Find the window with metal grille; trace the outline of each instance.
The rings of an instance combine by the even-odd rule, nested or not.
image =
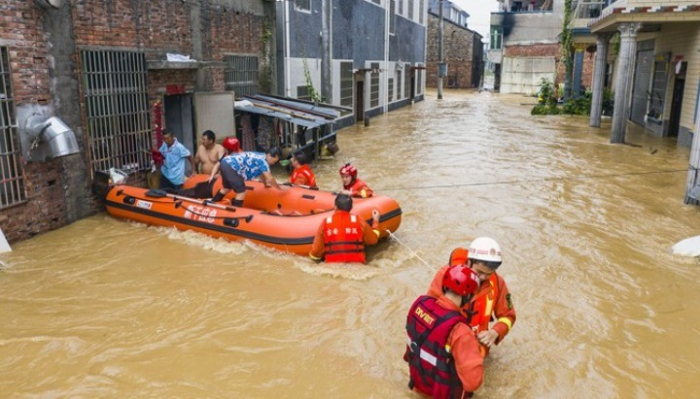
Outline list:
[[[308,86],[304,85],[300,86],[297,86],[297,99],[312,101]]]
[[[396,91],[397,91],[396,95],[396,99],[399,100],[403,98],[401,89],[402,87],[402,71],[396,71]]]
[[[370,107],[377,107],[379,104],[379,63],[371,63],[372,73],[371,71],[370,92]]]
[[[295,5],[296,9],[306,11],[310,11],[311,9],[311,0],[294,0]]]
[[[151,130],[150,125],[150,109],[148,101],[146,57],[144,53],[121,51],[104,51],[82,50],[81,61],[87,130],[90,152],[89,156],[92,171],[105,171],[112,167],[128,170],[143,170],[150,167]]]
[[[340,105],[349,107],[353,106],[353,63],[351,62],[340,62]]]
[[[7,47],[0,47],[0,209],[25,201],[26,197],[25,183],[20,160],[20,148],[18,139],[16,115],[12,89],[9,57]]]
[[[390,34],[394,34],[395,30],[395,22],[396,4],[396,0],[390,0],[390,7],[389,14],[390,12],[389,19],[390,19],[389,24],[389,32]]]
[[[414,16],[414,1],[412,0],[408,0],[408,19],[413,20]]]
[[[411,64],[406,62],[404,70],[406,72],[405,76],[404,87],[404,92],[406,97],[409,97],[411,94],[411,76],[410,72],[411,68]]]
[[[394,80],[393,78],[389,78],[388,81],[388,102],[392,102],[393,100],[394,84]]]
[[[404,11],[403,10],[403,6],[404,0],[398,0],[398,13],[399,15],[403,15]]]
[[[234,55],[225,55],[224,61],[226,65],[225,74],[226,90],[230,91],[234,91],[235,96],[239,97],[245,95],[253,95],[258,93],[258,59],[256,56]]]

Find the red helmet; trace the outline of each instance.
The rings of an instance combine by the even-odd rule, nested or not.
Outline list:
[[[234,137],[229,136],[225,138],[222,145],[227,150],[231,153],[238,152],[240,151],[240,145],[238,140]]]
[[[350,175],[354,180],[357,176],[357,170],[352,164],[348,163],[341,167],[339,171],[340,175]]]
[[[480,284],[477,273],[467,266],[456,266],[448,269],[444,275],[443,284],[443,290],[449,289],[461,296],[466,296],[475,293]]]

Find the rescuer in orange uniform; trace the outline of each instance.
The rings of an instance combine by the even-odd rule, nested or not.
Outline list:
[[[479,388],[483,381],[483,360],[475,334],[469,325],[469,319],[460,310],[461,305],[469,302],[480,282],[476,272],[465,265],[450,267],[444,274],[441,284],[441,297],[437,298],[426,295],[419,297],[412,306],[408,314],[406,327],[408,338],[404,358],[409,364],[410,381],[409,388],[430,396],[441,399],[470,397],[472,392]]]
[[[317,188],[316,179],[314,174],[307,163],[307,155],[302,151],[296,151],[293,155],[291,161],[293,168],[294,168],[290,178],[290,182],[296,185],[307,186],[311,188]]]
[[[326,218],[320,225],[311,248],[310,257],[317,262],[323,259],[327,262],[356,262],[365,263],[365,245],[373,245],[377,243],[380,233],[377,229],[379,222],[379,212],[375,208],[372,212],[373,223],[371,227],[360,217],[350,212],[352,208],[352,198],[345,194],[338,194],[335,200],[336,210],[333,215]]]
[[[481,285],[471,301],[461,308],[468,315],[473,315],[469,323],[476,332],[479,342],[483,345],[484,355],[488,354],[488,350],[492,345],[500,343],[509,332],[516,320],[516,313],[512,303],[511,297],[504,279],[496,273],[496,269],[501,265],[502,260],[500,247],[496,241],[487,237],[479,237],[470,244],[468,251],[468,260],[467,265],[479,275]],[[436,274],[428,291],[428,295],[438,298],[442,295],[442,282],[445,272],[453,265],[447,265],[440,269]],[[489,328],[489,323],[492,313],[497,321]]]
[[[344,188],[339,192],[355,197],[365,198],[373,196],[373,192],[366,183],[357,177],[357,169],[352,164],[347,163],[339,170]]]

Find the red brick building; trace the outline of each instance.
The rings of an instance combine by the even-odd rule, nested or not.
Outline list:
[[[274,2],[221,0],[159,0],[143,1],[121,0],[4,0],[0,17],[0,228],[11,243],[67,224],[98,211],[101,203],[90,191],[95,172],[117,167],[131,171],[133,181],[143,181],[150,166],[150,147],[163,126],[173,129],[181,142],[192,149],[207,122],[223,137],[233,132],[232,115],[221,118],[211,116],[212,109],[223,109],[234,100],[231,91],[241,94],[274,90]],[[79,149],[75,154],[56,157],[41,135],[35,136],[27,123],[30,117],[44,119],[54,116],[60,118],[74,133]],[[184,62],[167,61],[166,52],[189,57],[194,61]]]
[[[448,66],[447,76],[443,80],[445,88],[475,88],[479,86],[483,71],[483,51],[482,36],[478,33],[445,18],[443,22],[443,57]],[[427,56],[426,63],[427,75],[426,86],[436,88],[439,57],[439,17],[433,14],[432,9],[428,14]]]

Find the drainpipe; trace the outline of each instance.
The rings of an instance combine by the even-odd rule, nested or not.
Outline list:
[[[332,13],[332,0],[322,0],[322,52],[322,80],[321,87],[323,102],[333,104],[332,97],[332,81],[331,76],[332,50],[330,34],[330,30],[332,21],[331,17]]]
[[[290,23],[289,12],[290,14],[289,6],[290,8],[289,1],[284,1],[285,23],[285,36],[284,40],[285,58],[284,62],[285,64],[285,81],[284,85],[285,87],[284,91],[286,97],[291,97],[290,88],[291,70],[290,51]]]

